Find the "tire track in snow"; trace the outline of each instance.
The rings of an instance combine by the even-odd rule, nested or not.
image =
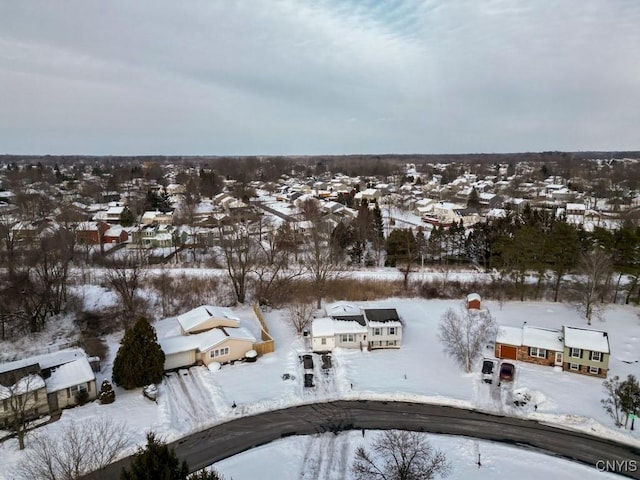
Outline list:
[[[227,401],[222,389],[215,383],[212,373],[204,367],[192,367],[190,371],[197,383],[199,383],[202,387],[203,392],[206,390],[209,394],[207,398],[210,404],[215,412],[217,417],[224,415],[230,408],[229,402]]]
[[[347,469],[347,465],[345,461],[347,454],[348,447],[347,435],[338,435],[331,433],[324,433],[318,435],[305,437],[306,443],[305,451],[303,461],[300,468],[298,478],[302,480],[329,480],[342,479],[346,478]]]
[[[190,432],[202,428],[204,425],[209,424],[218,417],[217,410],[213,407],[211,397],[206,394],[203,383],[197,381],[192,374],[185,375],[179,372],[177,373],[170,373],[165,376],[165,383],[168,394],[165,399],[167,403],[170,422],[173,428],[181,432]]]

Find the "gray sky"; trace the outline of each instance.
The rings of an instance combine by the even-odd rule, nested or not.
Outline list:
[[[153,0],[90,0],[64,1],[0,0],[0,153],[103,154],[231,154],[453,153],[561,150],[640,150],[640,0],[205,0],[175,1]]]

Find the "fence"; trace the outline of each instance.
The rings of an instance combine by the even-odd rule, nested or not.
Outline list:
[[[254,350],[260,355],[267,353],[271,353],[275,351],[275,343],[273,339],[270,335],[262,312],[259,307],[257,303],[253,303],[253,310],[261,326],[261,342],[254,344]]]

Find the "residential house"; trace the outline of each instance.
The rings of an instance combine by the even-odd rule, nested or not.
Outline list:
[[[563,370],[606,378],[608,370],[610,351],[607,332],[575,327],[563,326],[564,348]]]
[[[113,226],[104,232],[103,237],[103,244],[119,244],[127,242],[129,238],[128,232],[123,228],[119,226]]]
[[[559,330],[525,325],[521,327],[500,326],[497,331],[495,346],[495,357],[521,361],[540,365],[560,367],[565,371],[586,374],[606,378],[610,353],[607,332],[564,326]]]
[[[0,427],[7,427],[15,421],[16,415],[24,415],[26,420],[38,418],[49,413],[45,383],[41,375],[39,364],[31,364],[0,372]],[[0,368],[5,367],[3,364]]]
[[[11,407],[11,397],[15,397],[16,391],[27,397],[29,416],[34,418],[56,412],[64,408],[74,406],[85,401],[94,400],[97,396],[95,376],[84,350],[72,348],[0,364],[0,425],[10,422],[13,414]]]
[[[243,359],[248,352],[253,349],[256,339],[246,328],[240,327],[240,320],[230,310],[220,307],[208,305],[203,305],[176,317],[179,334],[168,335],[158,340],[165,355],[165,370],[171,370],[200,363],[208,366],[211,362],[228,363]]]
[[[83,222],[77,225],[75,232],[77,242],[88,245],[98,245],[103,239],[104,233],[109,229],[109,225],[104,222]]]
[[[368,344],[368,349],[393,348],[401,348],[403,328],[396,309],[391,308],[389,309],[364,309],[364,315],[367,323],[369,339]]]
[[[81,357],[53,368],[49,369],[49,376],[45,380],[49,406],[50,410],[53,411],[73,406],[96,399],[97,395],[96,382],[95,375],[86,356]]]
[[[390,348],[400,348],[402,341],[402,324],[395,309],[366,309],[344,302],[339,302],[326,308],[326,316],[313,319],[311,327],[311,342],[313,351],[329,351],[336,347],[347,348],[371,349]]]
[[[549,366],[562,366],[563,348],[562,335],[560,331],[556,330],[525,325],[523,328],[503,326],[499,327],[496,338],[495,351],[496,357],[522,361],[535,364]]]

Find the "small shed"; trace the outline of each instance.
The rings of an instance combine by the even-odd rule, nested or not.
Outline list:
[[[467,295],[466,302],[467,309],[474,309],[478,310],[481,309],[481,298],[479,294],[477,293],[471,293]]]

